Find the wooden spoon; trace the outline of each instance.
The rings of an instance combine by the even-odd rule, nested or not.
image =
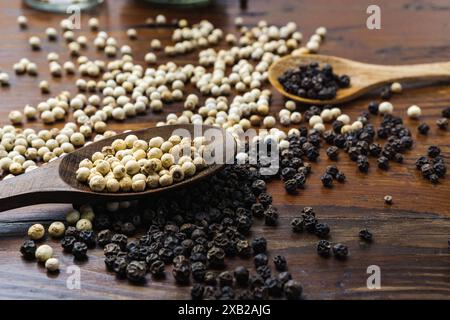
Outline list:
[[[194,183],[215,173],[223,167],[234,160],[236,149],[236,143],[231,134],[219,128],[210,126],[178,125],[151,128],[120,134],[88,145],[28,173],[0,182],[0,211],[31,205],[45,203],[73,203],[82,204],[86,203],[130,200],[159,193],[165,191],[190,186]],[[210,134],[222,136],[222,140],[218,142],[223,151],[223,161],[219,164],[213,164],[191,177],[167,187],[146,190],[142,192],[99,193],[91,191],[88,186],[77,181],[75,175],[79,162],[86,158],[90,158],[95,151],[99,151],[105,146],[110,145],[115,139],[124,138],[132,133],[139,138],[147,141],[157,136],[167,139],[173,134],[175,129],[184,129],[193,138],[204,135],[207,129]]]
[[[285,96],[291,99],[302,103],[320,105],[342,103],[356,98],[366,93],[375,88],[394,82],[407,82],[423,80],[450,80],[450,62],[444,62],[423,64],[407,65],[377,65],[358,62],[333,56],[304,54],[306,55],[294,56],[290,55],[282,58],[270,66],[268,78],[271,83],[277,90]],[[304,98],[286,92],[278,79],[286,70],[298,68],[302,64],[307,64],[312,62],[317,62],[321,65],[326,64],[332,65],[334,72],[339,75],[347,74],[351,79],[351,84],[349,88],[339,89],[335,98],[331,100],[316,100]]]

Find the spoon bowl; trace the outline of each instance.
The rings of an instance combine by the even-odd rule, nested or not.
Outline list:
[[[184,125],[174,125],[157,127],[124,133],[92,143],[30,172],[0,182],[0,212],[7,210],[25,206],[43,203],[74,203],[81,204],[86,203],[123,201],[137,199],[144,196],[149,196],[164,192],[194,185],[195,183],[216,173],[228,163],[232,163],[236,152],[236,145],[233,135],[220,128],[209,126],[198,126],[188,124]],[[76,180],[75,174],[79,164],[83,159],[91,157],[93,153],[100,151],[105,146],[109,146],[115,139],[123,139],[127,136],[133,134],[140,139],[147,141],[154,137],[159,136],[166,140],[173,134],[184,136],[188,135],[193,138],[205,135],[221,138],[210,143],[218,143],[214,147],[222,153],[215,162],[193,176],[166,187],[161,187],[140,192],[122,192],[112,193],[92,191],[89,186]]]
[[[376,88],[395,82],[409,82],[423,80],[450,80],[450,62],[444,62],[424,64],[406,65],[381,65],[369,64],[333,56],[305,54],[296,56],[291,55],[281,58],[271,65],[268,76],[270,83],[283,95],[291,99],[305,104],[324,105],[328,104],[332,105],[350,101]],[[301,65],[310,63],[317,61],[322,68],[324,64],[329,64],[333,67],[334,73],[340,75],[347,74],[350,78],[350,87],[337,90],[336,97],[330,100],[318,100],[305,98],[286,92],[278,79],[286,71],[297,68]]]

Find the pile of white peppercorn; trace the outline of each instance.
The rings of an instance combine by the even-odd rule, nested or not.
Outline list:
[[[192,176],[206,167],[206,161],[202,156],[208,146],[205,137],[197,137],[193,139],[186,137],[182,138],[176,134],[165,140],[161,137],[153,137],[148,142],[133,135],[129,135],[124,139],[115,139],[110,146],[103,147],[101,151],[94,153],[90,159],[86,158],[79,163],[79,168],[76,172],[76,179],[81,182],[87,183],[92,191],[99,192],[105,191],[110,192],[139,192],[160,187],[166,187]]]

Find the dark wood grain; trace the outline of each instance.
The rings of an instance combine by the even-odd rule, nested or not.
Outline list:
[[[403,94],[396,95],[391,99],[397,115],[405,116],[407,107],[413,104],[421,106],[423,113],[421,120],[431,125],[430,133],[427,137],[416,134],[417,121],[405,120],[405,124],[412,129],[415,145],[406,155],[404,165],[394,164],[389,172],[378,170],[372,161],[369,175],[361,174],[345,154],[336,163],[348,177],[348,182],[330,189],[323,188],[319,179],[329,162],[323,151],[305,188],[297,196],[287,195],[278,181],[271,183],[269,188],[280,211],[280,225],[276,228],[267,227],[257,220],[252,235],[264,235],[269,239],[269,254],[286,254],[290,272],[303,283],[306,299],[358,298],[371,299],[419,299],[450,298],[450,254],[447,241],[450,235],[450,185],[448,177],[435,186],[421,178],[414,168],[415,159],[426,152],[428,145],[439,145],[448,161],[450,149],[449,133],[435,129],[434,123],[450,99],[450,90],[447,83],[436,83],[431,87],[406,86]],[[378,1],[382,11],[382,30],[371,31],[365,28],[367,1],[288,0],[258,1],[250,1],[247,11],[240,11],[238,1],[219,1],[212,6],[193,10],[155,7],[137,1],[115,0],[81,17],[84,24],[89,16],[99,16],[103,26],[122,43],[129,43],[137,60],[141,62],[152,38],[159,38],[165,44],[170,42],[171,28],[144,28],[144,20],[161,12],[170,18],[188,18],[191,22],[206,18],[227,31],[234,32],[233,18],[242,14],[247,24],[254,25],[261,19],[280,25],[294,20],[307,38],[320,25],[326,26],[329,32],[320,52],[373,64],[406,64],[450,61],[448,12],[450,5],[444,0],[414,1],[410,0]],[[17,251],[32,220],[47,224],[56,219],[62,219],[69,206],[46,205],[0,213],[0,298],[111,299],[141,298],[145,299],[188,298],[189,288],[174,286],[171,276],[162,281],[149,280],[145,286],[131,286],[125,281],[118,280],[104,269],[101,249],[91,252],[89,261],[81,265],[81,290],[67,290],[65,268],[74,263],[71,257],[62,254],[57,243],[52,243],[62,261],[62,272],[56,277],[47,275],[42,266],[23,261]],[[29,35],[42,34],[48,25],[56,26],[62,16],[33,11],[20,5],[19,1],[1,1],[0,6],[2,47],[0,51],[0,66],[11,74],[11,88],[1,88],[0,122],[6,124],[9,110],[22,107],[27,103],[36,105],[42,98],[37,87],[39,79],[49,78],[45,52],[53,50],[68,58],[60,43],[52,44],[44,41],[44,52],[30,52],[27,42]],[[290,233],[289,222],[305,206],[314,206],[319,217],[332,227],[332,239],[349,245],[350,255],[346,261],[320,258],[315,252],[316,236]],[[10,67],[24,55],[39,64],[39,77],[13,76]],[[123,123],[112,123],[111,127],[118,130],[147,128],[166,116],[149,114]],[[381,269],[381,290],[369,290],[366,286],[368,265],[378,265]],[[377,94],[372,94],[341,107],[354,119]],[[74,92],[74,78],[67,77],[51,82],[52,94],[66,88]],[[370,227],[376,240],[370,245],[361,244],[357,235],[362,227]],[[20,32],[15,20],[19,14],[26,14],[31,22],[28,30]],[[138,28],[139,38],[135,41],[128,41],[124,32],[129,27]],[[274,94],[272,113],[276,113],[284,102],[280,94]],[[182,62],[191,62],[198,56],[196,52],[174,60]],[[250,267],[251,261],[236,259],[226,262],[231,267],[242,263]],[[382,200],[387,193],[394,197],[394,205],[386,206]],[[166,110],[170,112],[183,110],[181,104],[172,104]],[[83,29],[81,33],[93,39],[93,34]],[[158,56],[159,61],[167,61],[163,54]],[[98,55],[89,48],[89,57]],[[42,127],[38,122],[33,127]]]
[[[218,172],[228,163],[232,163],[236,150],[236,145],[233,137],[223,129],[211,126],[195,126],[191,124],[177,125],[155,127],[124,133],[92,143],[71,153],[64,157],[51,162],[31,172],[0,182],[0,212],[12,209],[33,205],[47,203],[68,203],[81,205],[86,202],[93,203],[104,203],[110,201],[128,201],[151,196],[156,196],[160,194],[189,186]],[[163,188],[148,189],[141,192],[119,192],[115,193],[99,192],[93,192],[88,185],[77,181],[75,174],[79,164],[83,159],[90,158],[96,152],[101,151],[103,147],[110,146],[115,139],[123,139],[130,134],[134,134],[140,139],[147,141],[154,137],[161,137],[166,140],[178,132],[194,139],[199,136],[217,137],[217,142],[211,142],[211,147],[221,152],[214,158],[214,162],[203,170],[198,172],[193,176]]]

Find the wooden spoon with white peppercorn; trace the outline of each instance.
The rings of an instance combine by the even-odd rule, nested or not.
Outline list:
[[[43,203],[74,203],[81,204],[99,202],[112,202],[136,199],[143,196],[147,196],[183,187],[189,187],[194,183],[215,173],[224,167],[226,163],[233,163],[236,151],[236,141],[232,135],[220,128],[211,126],[196,126],[189,124],[176,125],[156,127],[137,131],[132,131],[114,136],[88,145],[32,171],[0,182],[0,212],[16,208]],[[109,146],[115,139],[122,139],[131,134],[135,135],[140,139],[148,141],[152,138],[159,136],[166,140],[173,134],[184,136],[188,135],[193,138],[205,135],[206,132],[210,136],[221,138],[216,141],[211,141],[213,147],[219,148],[223,151],[218,160],[193,176],[169,186],[146,190],[142,192],[124,192],[112,193],[91,191],[88,185],[78,182],[75,174],[81,161],[86,158],[90,158],[95,152],[100,151],[105,146]],[[174,130],[185,130],[176,132]]]
[[[271,65],[268,76],[271,83],[277,90],[285,96],[291,99],[302,103],[319,105],[336,104],[352,100],[378,87],[395,82],[408,82],[426,80],[450,80],[450,62],[443,62],[423,64],[407,65],[377,65],[364,63],[332,56],[304,54],[296,56],[291,55],[281,58]],[[279,77],[287,71],[312,62],[318,62],[320,66],[330,64],[337,75],[348,75],[350,78],[350,87],[337,90],[335,98],[330,100],[319,100],[304,98],[287,92],[283,87],[279,81]]]

